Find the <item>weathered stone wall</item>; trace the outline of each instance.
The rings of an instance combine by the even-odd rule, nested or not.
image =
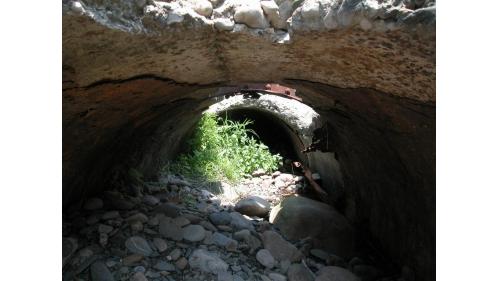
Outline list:
[[[337,157],[344,181],[346,200],[340,208],[360,229],[364,229],[395,262],[415,268],[418,280],[433,280],[435,269],[435,9],[432,1],[388,1],[381,4],[372,0],[318,1],[299,1],[287,9],[287,1],[277,1],[280,19],[267,6],[259,13],[256,2],[246,6],[235,0],[213,1],[211,15],[206,7],[195,7],[187,1],[130,1],[90,0],[81,2],[63,1],[63,200],[66,207],[86,196],[111,187],[109,183],[129,167],[138,168],[148,176],[153,176],[163,160],[175,156],[185,136],[200,115],[213,101],[209,99],[220,86],[241,82],[277,82],[296,88],[298,94],[333,127],[332,157]]]

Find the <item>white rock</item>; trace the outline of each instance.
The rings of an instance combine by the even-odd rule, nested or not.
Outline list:
[[[196,3],[195,3],[193,8],[197,13],[206,17],[210,17],[212,14],[213,9],[212,7],[212,3],[211,3],[207,0],[196,0]]]
[[[303,19],[303,20],[308,21],[317,20],[320,16],[321,11],[321,7],[319,2],[315,0],[308,0],[310,1],[305,1],[301,8],[301,15]]]
[[[239,6],[235,8],[234,19],[235,22],[244,24],[252,28],[258,28],[263,29],[268,27],[268,24],[261,7],[259,2],[255,1],[251,1],[243,5]]]
[[[74,12],[79,14],[83,14],[85,11],[85,10],[80,2],[76,1],[75,1],[71,3],[71,10]]]
[[[281,22],[282,21],[279,14],[279,8],[275,1],[273,0],[269,0],[265,1],[261,1],[261,6],[265,14],[273,27],[277,28],[281,28],[282,27]]]

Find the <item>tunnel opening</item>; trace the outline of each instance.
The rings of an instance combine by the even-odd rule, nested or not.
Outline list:
[[[223,118],[227,118],[234,121],[238,121],[251,120],[252,124],[249,124],[248,128],[253,131],[258,139],[269,147],[270,151],[275,154],[278,153],[285,159],[289,160],[285,162],[298,161],[300,158],[297,150],[296,143],[298,142],[297,137],[293,135],[290,128],[285,125],[282,121],[270,114],[260,110],[250,109],[234,109],[228,110],[219,113],[219,116]]]

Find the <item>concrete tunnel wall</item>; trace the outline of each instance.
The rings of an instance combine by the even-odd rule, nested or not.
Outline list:
[[[182,22],[167,26],[158,24],[158,19],[129,17],[121,21],[140,25],[139,31],[118,28],[117,19],[96,17],[98,2],[86,1],[86,11],[94,11],[93,17],[87,13],[76,13],[69,9],[69,2],[63,1],[63,203],[65,208],[74,207],[86,197],[126,182],[126,170],[132,166],[143,172],[146,177],[154,177],[164,160],[175,157],[186,134],[199,118],[199,114],[214,101],[209,98],[219,87],[248,82],[278,83],[295,88],[304,102],[314,108],[328,124],[333,137],[329,139],[332,155],[339,162],[345,189],[345,201],[340,208],[359,230],[368,233],[383,251],[401,266],[407,265],[415,269],[417,280],[435,280],[435,16],[430,8],[411,11],[397,8],[404,16],[392,20],[398,28],[383,31],[372,29],[359,28],[359,20],[336,29],[320,28],[305,29],[299,25],[288,27],[287,32],[291,39],[287,44],[278,44],[272,37],[277,34],[264,29],[258,30],[236,24],[233,31],[214,30],[213,26],[186,16]],[[317,166],[328,167],[328,157],[323,157]],[[110,10],[121,9],[114,1]]]

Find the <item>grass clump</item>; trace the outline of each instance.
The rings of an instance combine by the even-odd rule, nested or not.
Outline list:
[[[272,171],[277,169],[283,158],[278,154],[272,154],[266,145],[255,139],[252,135],[258,136],[252,131],[246,127],[253,122],[249,120],[237,122],[224,118],[218,117],[212,113],[205,113],[199,122],[193,137],[189,142],[191,154],[181,154],[171,167],[174,172],[180,173],[186,176],[195,178],[202,177],[210,181],[225,180],[232,182],[236,182],[241,179],[246,175],[258,169],[263,169],[266,171]]]

